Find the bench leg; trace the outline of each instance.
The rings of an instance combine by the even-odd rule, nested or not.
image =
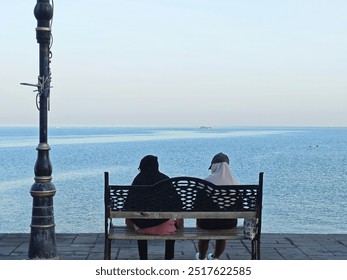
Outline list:
[[[260,260],[260,239],[258,239],[257,242],[257,250],[256,259],[259,260]]]
[[[251,259],[254,260],[256,256],[256,252],[255,254],[256,248],[256,242],[257,241],[253,240],[251,242]]]
[[[111,250],[112,240],[111,240],[107,238],[108,239],[105,239],[104,257],[104,260],[110,260],[111,258]]]
[[[108,259],[107,258],[107,245],[108,239],[107,241],[107,236],[105,236],[104,241],[104,260]]]
[[[251,259],[254,260],[260,260],[260,240],[255,239],[251,241]]]

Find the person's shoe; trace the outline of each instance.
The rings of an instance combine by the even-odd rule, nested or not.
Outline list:
[[[195,259],[198,260],[206,260],[206,256],[204,259],[200,259],[200,254],[198,251],[195,256]]]
[[[207,260],[219,260],[219,258],[213,257],[215,256],[211,253],[210,252],[207,256]]]

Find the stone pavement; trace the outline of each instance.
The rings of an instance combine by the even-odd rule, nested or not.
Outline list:
[[[261,240],[261,259],[266,260],[347,260],[347,234],[281,234],[263,233]],[[103,260],[104,238],[103,233],[56,233],[57,249],[57,257],[61,260]],[[0,260],[22,260],[27,259],[30,233],[0,233]],[[136,241],[114,241],[112,248],[112,259],[133,260],[137,260],[138,258]],[[246,260],[250,259],[249,246],[250,242],[240,241],[228,241],[227,247],[221,259],[225,259]],[[194,259],[197,248],[197,241],[176,241],[175,252],[175,259],[186,260],[190,260]],[[156,241],[149,241],[148,253],[150,259],[163,259],[164,251],[164,241],[158,240]],[[210,249],[212,250],[213,242]]]

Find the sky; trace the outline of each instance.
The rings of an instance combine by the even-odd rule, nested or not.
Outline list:
[[[70,125],[165,126],[347,126],[347,1],[343,0],[244,0],[97,0],[55,0],[52,27],[53,41],[51,70],[52,74],[49,125],[56,126]],[[11,0],[0,2],[1,55],[0,110],[0,125],[38,125],[39,112],[36,108],[34,88],[20,85],[21,81],[36,84],[39,71],[39,46],[36,41],[35,29],[37,22],[33,14],[36,1]]]

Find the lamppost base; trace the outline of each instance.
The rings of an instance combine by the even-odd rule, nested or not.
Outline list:
[[[50,182],[42,183],[37,182],[32,185],[30,192],[33,198],[31,229],[29,248],[28,257],[31,259],[56,259],[57,255],[56,247],[55,226],[54,220],[53,201],[53,197],[56,191],[54,184]]]
[[[31,234],[29,246],[29,251],[28,258],[31,259],[58,259],[56,249],[56,243],[55,236],[54,227],[51,229],[46,229],[48,228],[43,229],[33,228],[31,230]]]

